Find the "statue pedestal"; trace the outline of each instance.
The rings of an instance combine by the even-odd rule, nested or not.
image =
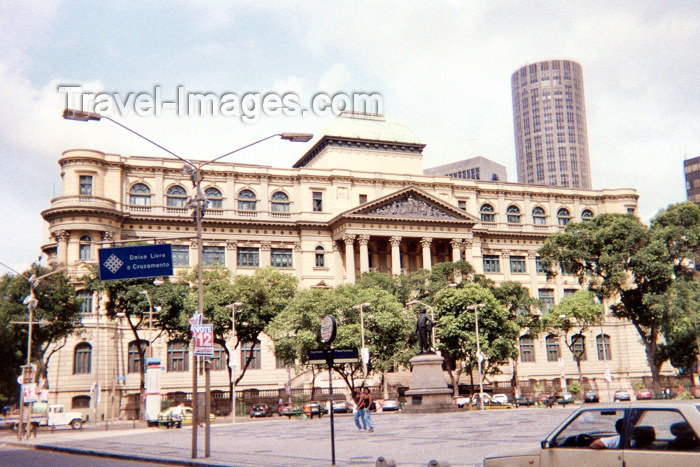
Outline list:
[[[442,412],[455,411],[458,407],[450,402],[452,391],[447,387],[442,368],[443,358],[433,353],[427,353],[418,355],[411,359],[412,370],[409,389],[405,394],[409,398],[408,403],[404,408],[405,412],[413,413],[428,412]]]

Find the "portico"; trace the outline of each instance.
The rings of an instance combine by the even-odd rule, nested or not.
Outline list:
[[[341,244],[343,272],[346,282],[353,283],[360,274],[371,271],[399,274],[409,273],[418,269],[431,269],[433,264],[473,258],[471,247],[474,227],[479,221],[461,210],[415,187],[409,187],[343,213],[329,222],[333,233],[333,240]]]

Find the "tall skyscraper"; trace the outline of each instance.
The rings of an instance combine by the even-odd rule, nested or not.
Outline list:
[[[686,184],[687,199],[695,203],[700,206],[700,156],[691,158],[684,160],[684,168]]]
[[[523,66],[512,75],[512,93],[518,182],[578,188],[591,189],[591,183],[582,69],[578,63],[570,60],[547,60]]]

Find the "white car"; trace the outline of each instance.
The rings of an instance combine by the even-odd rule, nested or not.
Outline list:
[[[508,404],[509,402],[508,396],[505,394],[494,394],[491,398],[491,399],[493,403],[502,404]]]
[[[538,466],[542,467],[563,466],[629,467],[636,466],[700,466],[700,401],[673,401],[652,401],[609,404],[604,406],[585,406],[574,413],[541,442],[539,447],[530,451],[486,458],[483,467]]]

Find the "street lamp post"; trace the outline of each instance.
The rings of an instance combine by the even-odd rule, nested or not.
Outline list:
[[[474,309],[475,325],[476,340],[477,350],[478,372],[479,382],[479,394],[478,401],[479,409],[484,410],[482,397],[483,391],[482,361],[484,359],[480,349],[480,343],[478,321],[478,309],[485,307],[485,304],[481,303],[465,307],[468,309]]]
[[[153,357],[152,345],[154,341],[152,333],[152,319],[154,313],[159,314],[163,307],[157,306],[154,307],[151,299],[150,295],[147,290],[143,290],[138,293],[145,295],[147,299],[149,306],[149,337],[148,356],[149,358]],[[163,283],[160,281],[154,281],[154,285],[160,285],[156,282]]]
[[[189,173],[195,193],[186,206],[193,209],[196,227],[198,269],[198,314],[203,317],[203,238],[202,219],[207,203],[207,199],[201,188],[201,183],[203,179],[202,168],[207,165],[269,139],[276,137],[293,142],[307,142],[314,136],[306,133],[276,133],[241,147],[205,162],[197,162],[185,159],[161,145],[115,120],[109,117],[97,113],[71,109],[64,109],[63,115],[64,119],[80,121],[98,121],[105,119],[115,124],[173,156],[184,163],[183,173]],[[197,356],[193,356],[193,383],[192,397],[193,413],[192,436],[192,458],[197,458],[197,428],[198,424],[197,379]],[[207,449],[209,438],[209,420],[207,407],[207,415],[205,421],[205,457],[208,457]],[[209,394],[209,388],[205,387],[206,398]]]
[[[236,346],[236,336],[235,319],[236,307],[240,307],[244,304],[241,302],[235,302],[225,306],[227,309],[231,310],[231,316],[233,339],[233,346],[232,351],[229,352],[229,366],[231,370],[231,376],[230,380],[231,386],[231,404],[232,424],[235,424],[236,408],[235,375],[236,360],[234,357]]]
[[[358,304],[351,307],[356,310],[359,309],[360,311],[361,337],[361,354],[363,365],[363,386],[366,382],[367,376],[367,367],[369,360],[369,355],[368,351],[365,346],[364,331],[364,321],[363,308],[371,306],[371,303],[365,302],[366,303]]]

